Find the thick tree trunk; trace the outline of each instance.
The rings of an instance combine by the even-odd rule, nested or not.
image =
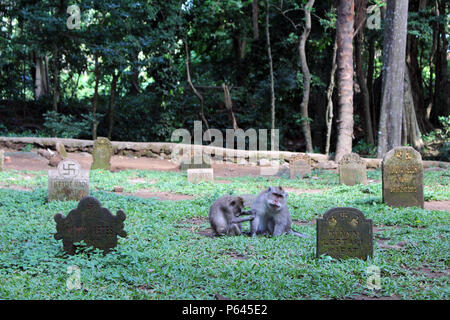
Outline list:
[[[402,129],[402,119],[405,65],[406,43],[406,38],[408,11],[408,0],[387,0],[385,35],[384,33],[383,65],[382,75],[383,79],[379,129],[378,134],[378,147],[377,154],[378,158],[382,158],[389,150],[401,145]]]
[[[275,98],[274,85],[273,64],[271,50],[270,36],[269,23],[269,18],[270,8],[268,0],[265,1],[266,5],[266,38],[267,48],[269,63],[270,73],[271,105],[271,130],[275,129]]]
[[[338,7],[337,29],[338,59],[338,80],[339,108],[338,133],[335,160],[338,163],[344,155],[352,151],[353,129],[353,43],[352,45],[354,26],[354,0],[340,0]]]
[[[308,110],[310,91],[311,76],[307,62],[306,54],[305,49],[307,40],[311,30],[311,10],[314,4],[315,0],[309,0],[304,9],[305,13],[305,22],[302,35],[300,36],[298,48],[301,67],[302,72],[303,76],[303,98],[300,106],[300,110],[302,118],[302,130],[305,137],[306,145],[306,152],[311,153],[313,152],[311,133],[309,117]]]
[[[409,73],[407,70],[408,68],[405,64],[405,74],[404,91],[403,108],[402,139],[402,144],[404,145],[408,144],[415,148],[415,149],[419,151],[423,151],[424,144],[422,138],[422,134],[418,124],[414,103],[413,92],[409,75]]]
[[[114,106],[116,93],[116,89],[117,83],[119,76],[119,74],[116,74],[114,70],[111,86],[110,98],[109,113],[109,118],[108,139],[112,141],[112,136],[114,124]]]
[[[48,78],[48,68],[45,62],[45,59],[41,57],[36,56],[36,54],[34,54],[35,71],[34,80],[34,88],[35,98],[36,100],[43,96],[47,95],[49,91]]]

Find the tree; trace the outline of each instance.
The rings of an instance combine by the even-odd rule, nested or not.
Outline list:
[[[402,131],[404,84],[406,45],[408,10],[408,0],[388,0],[386,11],[383,55],[382,84],[382,91],[380,117],[378,135],[378,144],[377,157],[382,158],[384,154],[395,147],[400,146],[402,141]]]
[[[335,161],[339,162],[344,155],[352,151],[353,129],[353,43],[352,45],[354,26],[354,0],[340,0],[338,7],[337,27],[336,34],[338,49],[337,53],[338,61],[338,74],[339,116],[337,128],[338,132],[336,150]]]

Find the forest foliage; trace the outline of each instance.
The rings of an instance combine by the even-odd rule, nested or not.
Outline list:
[[[170,141],[172,131],[178,128],[192,129],[194,120],[201,120],[211,128],[271,128],[271,86],[267,39],[269,35],[273,62],[275,110],[275,127],[280,129],[280,149],[305,152],[306,144],[301,123],[310,123],[313,151],[324,152],[326,147],[327,91],[330,81],[336,32],[337,15],[336,0],[315,1],[311,11],[311,29],[305,45],[306,57],[311,76],[308,117],[303,117],[300,109],[305,93],[303,72],[298,50],[305,23],[305,1],[279,0],[262,1],[254,0],[167,0],[163,1],[109,0],[56,1],[40,0],[4,0],[0,4],[0,135],[39,135],[91,139],[97,135],[124,141]],[[446,1],[409,0],[406,62],[418,126],[425,143],[439,140],[439,151],[448,139],[449,116],[448,41],[448,5]],[[355,0],[355,34],[359,37],[360,51],[356,52],[365,76],[371,120],[371,130],[367,125],[361,80],[354,74],[353,121],[353,149],[364,155],[375,155],[375,141],[370,141],[368,131],[376,139],[380,108],[385,2],[381,0]],[[76,4],[80,10],[80,28],[71,28],[73,12],[67,8]],[[336,149],[336,123],[339,119],[335,115],[331,135],[331,153]],[[367,22],[379,17],[379,28],[368,27]],[[335,105],[339,106],[336,88],[332,97]],[[225,99],[227,91],[232,99]]]

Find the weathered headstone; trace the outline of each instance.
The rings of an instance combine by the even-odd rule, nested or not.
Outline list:
[[[92,154],[93,158],[93,162],[91,166],[91,170],[100,169],[106,170],[110,170],[111,165],[110,162],[113,150],[111,142],[106,138],[100,137],[95,140]]]
[[[334,208],[328,211],[324,214],[322,219],[317,219],[316,257],[318,257],[323,254],[328,255],[336,259],[353,258],[359,258],[364,260],[373,255],[373,239],[372,220],[365,219],[364,215],[360,210],[353,208]]]
[[[312,174],[311,173],[311,157],[306,154],[300,154],[291,158],[290,161],[289,167],[290,173],[290,178],[293,179],[298,178],[296,177],[302,178],[306,175]]]
[[[57,170],[50,170],[48,173],[48,201],[56,200],[63,201],[72,200],[76,200],[78,201],[89,195],[89,171],[85,170],[81,170],[79,163],[71,159],[66,159],[59,162]]]
[[[4,151],[2,150],[0,150],[0,171],[3,171],[4,165]]]
[[[345,154],[339,163],[339,177],[340,183],[348,186],[352,186],[356,184],[367,184],[367,177],[366,164],[364,160],[360,158],[359,154],[353,153]]]
[[[188,169],[187,171],[188,181],[191,183],[197,183],[201,181],[214,181],[213,168],[208,168],[210,169]]]
[[[415,206],[424,208],[424,194],[423,167],[421,154],[411,147],[397,147],[388,152],[383,159],[382,166],[382,180],[383,202],[390,206],[397,207],[406,207]]]
[[[98,200],[93,197],[85,197],[79,203],[76,209],[70,211],[66,218],[61,212],[53,216],[56,223],[56,233],[53,237],[57,240],[63,240],[64,250],[71,255],[75,254],[76,246],[73,244],[83,240],[89,246],[100,249],[106,254],[113,248],[117,246],[117,235],[126,238],[127,234],[124,230],[124,221],[126,217],[125,213],[120,209],[114,216],[107,208],[103,208]]]
[[[56,144],[56,150],[60,155],[63,158],[67,158],[67,154],[64,144],[58,141]]]

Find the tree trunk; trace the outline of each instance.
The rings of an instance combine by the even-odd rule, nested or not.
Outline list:
[[[353,45],[352,43],[354,27],[354,0],[340,0],[338,8],[337,27],[337,38],[338,50],[337,54],[338,58],[338,80],[339,108],[338,132],[336,150],[335,161],[339,162],[344,155],[352,151],[353,129]]]
[[[369,39],[368,60],[368,65],[366,81],[369,94],[369,98],[371,109],[372,128],[373,132],[372,133],[375,140],[377,130],[376,128],[378,121],[377,115],[375,111],[374,85],[374,72],[375,50],[375,36],[372,35]]]
[[[98,97],[99,77],[99,59],[97,55],[95,57],[95,68],[94,72],[95,76],[95,85],[93,101],[92,106],[92,122],[93,120],[92,127],[92,136],[93,140],[97,140],[97,125],[96,114],[98,102]]]
[[[187,79],[188,83],[196,96],[197,96],[200,102],[200,116],[205,125],[207,129],[207,132],[211,132],[209,130],[209,124],[204,114],[204,102],[203,97],[196,89],[192,82],[190,72],[190,53],[188,44],[187,40],[187,36],[185,36],[185,44],[186,62],[185,60],[186,67]],[[210,136],[206,138],[210,140],[211,140],[211,136]]]
[[[113,71],[113,76],[111,86],[110,98],[109,113],[109,118],[108,139],[112,141],[112,136],[114,124],[114,106],[116,93],[116,89],[117,83],[119,76],[120,75]]]
[[[230,91],[228,87],[224,82],[222,85],[224,92],[224,101],[226,109],[229,111],[230,117],[232,124],[232,126],[234,130],[238,130],[239,129],[237,123],[234,113],[232,109],[232,103]]]
[[[270,8],[268,0],[265,0],[266,6],[266,39],[268,55],[270,71],[270,77],[271,99],[271,129],[274,130],[275,128],[275,98],[274,85],[273,64],[271,50],[270,36],[269,23],[269,10]]]
[[[253,40],[258,40],[259,38],[259,24],[258,26],[259,11],[258,0],[253,0],[252,10],[253,26]]]
[[[335,39],[333,50],[332,67],[330,78],[330,83],[327,92],[327,98],[328,102],[327,105],[326,118],[327,128],[326,145],[325,152],[328,156],[330,147],[331,134],[333,115],[333,101],[332,97],[335,84],[335,74],[337,67],[336,61],[337,55],[337,39]]]
[[[374,145],[375,143],[373,134],[370,104],[370,98],[366,78],[363,70],[362,63],[362,50],[364,34],[364,28],[362,27],[366,18],[367,0],[358,0],[355,5],[355,25],[359,27],[358,33],[356,34],[355,43],[355,66],[357,78],[361,91],[362,98],[363,102],[363,109],[365,128],[368,144]]]
[[[449,87],[447,71],[448,65],[447,59],[448,49],[448,41],[444,23],[440,23],[437,28],[437,47],[435,57],[435,90],[433,98],[433,108],[429,119],[434,123],[439,124],[439,116],[446,116],[450,114],[449,95]],[[446,14],[446,3],[442,0],[439,6],[438,15],[442,16]],[[436,5],[438,5],[438,1],[436,1]]]
[[[380,118],[378,137],[378,147],[377,154],[378,158],[382,158],[387,152],[396,147],[401,145],[402,129],[402,120],[403,100],[405,63],[407,22],[408,14],[408,0],[388,0],[387,2],[385,31],[384,38],[382,81],[382,90]]]
[[[55,45],[53,53],[53,83],[53,111],[57,112],[58,110],[58,105],[60,97],[60,82],[59,55],[59,51],[57,47]]]
[[[48,73],[47,75],[48,70],[47,66],[45,63],[45,59],[41,57],[39,57],[34,53],[33,55],[34,59],[33,59],[35,64],[34,87],[35,99],[37,100],[42,96],[43,96],[47,95],[49,90],[48,79]]]
[[[403,116],[402,133],[403,131],[402,144],[404,145],[408,144],[415,148],[415,149],[419,151],[423,151],[424,144],[422,138],[422,134],[419,127],[416,115],[416,109],[414,105],[414,100],[412,90],[412,88],[407,65],[405,65],[404,97],[403,106]]]
[[[300,110],[302,118],[302,122],[301,122],[303,134],[304,134],[306,143],[306,152],[311,153],[313,152],[312,143],[310,124],[308,110],[310,91],[311,76],[307,62],[305,48],[307,40],[311,30],[311,10],[314,4],[315,0],[309,0],[304,9],[305,13],[305,22],[303,32],[300,37],[298,46],[301,68],[303,76],[303,98],[300,106]]]

